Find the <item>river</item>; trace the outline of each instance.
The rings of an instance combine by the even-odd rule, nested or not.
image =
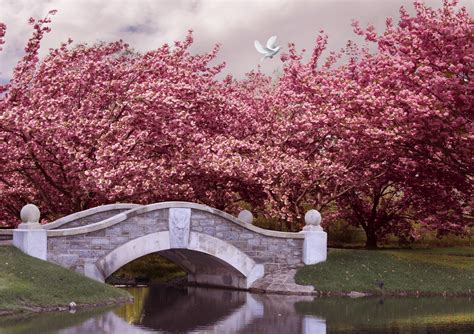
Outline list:
[[[385,299],[371,298],[350,299],[346,298],[317,298],[305,296],[292,296],[252,294],[242,291],[190,287],[186,288],[174,288],[157,286],[149,288],[128,288],[135,298],[135,303],[118,307],[84,310],[73,313],[64,312],[0,318],[0,334],[33,333],[37,334],[50,333],[72,334],[95,333],[114,333],[118,334],[141,333],[258,333],[284,334],[312,333],[439,333],[474,334],[474,300],[467,298],[389,298]]]

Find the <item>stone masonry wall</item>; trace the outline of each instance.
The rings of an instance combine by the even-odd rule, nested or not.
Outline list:
[[[48,261],[56,263],[81,273],[84,273],[84,263],[94,263],[101,258],[118,247],[133,239],[152,233],[168,230],[168,210],[166,209],[146,213],[129,218],[125,221],[104,229],[84,234],[58,237],[48,237]]]
[[[207,234],[230,243],[244,252],[249,256],[257,263],[264,264],[266,273],[272,272],[279,269],[285,268],[303,266],[302,259],[303,239],[294,239],[280,238],[265,236],[242,227],[224,218],[205,212],[193,209],[191,216],[191,231]]]
[[[54,237],[48,237],[48,260],[79,272],[84,273],[84,263],[94,263],[115,249],[131,240],[152,233],[168,230],[168,223],[169,209],[165,208],[131,217],[126,220],[110,227],[93,232],[77,235]],[[203,211],[192,209],[191,214],[191,231],[209,235],[230,243],[244,252],[257,263],[264,264],[266,273],[272,272],[279,269],[297,267],[302,265],[302,259],[303,239],[290,239],[265,236],[245,228],[222,217]],[[100,215],[106,219],[113,215],[109,212],[104,212],[88,217],[87,221],[100,219]],[[73,224],[85,224],[86,220],[73,222]],[[118,210],[114,210],[116,215]],[[69,223],[67,227],[72,227]]]

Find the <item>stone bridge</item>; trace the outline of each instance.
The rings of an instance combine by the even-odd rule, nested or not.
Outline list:
[[[256,280],[267,274],[288,270],[304,265],[325,261],[326,257],[326,233],[319,227],[320,217],[316,211],[310,210],[306,216],[307,226],[300,233],[279,232],[262,229],[224,212],[204,205],[185,202],[164,202],[147,205],[125,204],[104,205],[67,216],[48,224],[38,225],[39,211],[34,205],[28,205],[23,208],[21,215],[24,223],[12,232],[14,245],[30,255],[58,264],[97,280],[102,281],[126,264],[142,256],[156,252],[180,266],[188,275],[188,281],[200,284],[249,289]]]

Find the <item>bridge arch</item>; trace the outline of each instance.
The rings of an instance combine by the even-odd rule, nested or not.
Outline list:
[[[188,248],[171,248],[169,231],[162,231],[153,233],[131,240],[115,249],[94,263],[87,263],[84,269],[84,275],[97,280],[103,281],[121,267],[138,258],[156,252],[168,252],[162,255],[179,265],[188,272],[188,277],[202,284],[221,285],[245,289],[250,287],[255,281],[264,276],[264,268],[262,264],[258,264],[247,255],[236,247],[226,242],[212,236],[190,231]],[[208,268],[195,268],[186,263],[190,256],[202,257],[202,253],[216,260]],[[215,266],[218,262],[222,266]],[[195,262],[192,258],[190,262]]]

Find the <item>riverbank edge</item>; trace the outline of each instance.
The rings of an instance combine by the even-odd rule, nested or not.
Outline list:
[[[442,293],[426,291],[327,291],[317,290],[309,292],[305,292],[292,290],[285,290],[258,288],[252,287],[245,289],[241,289],[211,285],[198,285],[194,283],[187,284],[181,280],[177,282],[150,284],[115,284],[112,286],[119,288],[141,288],[149,287],[153,285],[167,286],[172,287],[196,287],[222,289],[240,291],[246,291],[250,293],[261,294],[273,294],[278,295],[301,296],[328,297],[366,298],[383,297],[395,298],[414,297],[434,297],[457,298],[474,297],[474,291],[468,292],[446,292]],[[313,287],[311,286],[298,285],[301,287]]]
[[[32,314],[54,312],[60,312],[71,311],[70,307],[66,305],[55,305],[47,306],[34,305],[30,306],[26,306],[15,309],[0,309],[0,317],[5,316],[17,315],[26,314]],[[96,303],[79,303],[74,307],[74,311],[80,311],[78,310],[117,305],[117,306],[125,304],[133,303],[134,299],[131,295],[128,297],[122,297],[112,300]]]
[[[442,293],[426,291],[391,291],[385,292],[363,291],[321,291],[317,290],[309,293],[283,290],[268,290],[256,288],[249,288],[248,291],[252,293],[286,295],[293,295],[323,297],[340,297],[355,298],[388,297],[393,298],[416,297],[436,297],[455,298],[474,297],[474,292],[448,292]]]

